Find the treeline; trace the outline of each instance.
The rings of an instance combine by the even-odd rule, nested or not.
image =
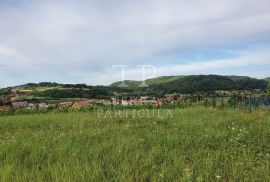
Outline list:
[[[94,87],[90,89],[77,88],[73,87],[73,88],[68,87],[67,89],[51,89],[40,92],[33,92],[34,96],[42,97],[55,98],[108,98],[106,97],[110,94],[105,90],[97,87]]]
[[[61,84],[54,82],[41,82],[39,83],[28,83],[24,85],[21,85],[22,88],[22,86],[25,87],[34,87],[32,88],[37,87],[55,87],[60,86],[66,88],[87,88],[92,87],[85,84]]]
[[[132,93],[133,91],[129,89],[120,88],[116,87],[98,86],[87,86],[87,90],[86,87],[78,88],[73,87],[73,88],[68,87],[65,89],[60,89],[56,88],[54,89],[50,89],[40,92],[33,92],[34,96],[38,97],[57,98],[87,98],[106,99],[110,99],[116,93],[124,93],[129,92],[127,93]]]

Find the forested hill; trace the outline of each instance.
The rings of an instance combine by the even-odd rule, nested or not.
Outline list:
[[[247,77],[230,76],[208,75],[192,75],[190,76],[186,76],[170,82],[163,84],[155,86],[153,86],[152,91],[156,90],[160,90],[171,93],[175,92],[180,93],[206,92],[218,90],[248,90],[257,89],[266,90],[267,86],[267,81],[264,80]]]
[[[192,75],[188,76],[176,76],[160,77],[144,81],[153,89],[161,90],[165,90],[168,92],[183,92],[187,93],[191,92],[202,91],[224,90],[243,90],[260,89],[265,90],[267,87],[267,82],[262,79],[257,79],[244,76],[231,76],[209,75]],[[142,83],[139,81],[126,81],[125,83],[132,88],[138,87]],[[113,87],[118,86],[121,82],[116,82],[110,85]]]
[[[138,87],[142,83],[139,81],[128,81],[125,83],[131,86],[124,88],[118,87],[121,82],[117,82],[109,86],[91,86],[84,84],[62,84],[47,82],[37,83],[30,83],[23,85],[1,89],[0,90],[0,97],[13,97],[17,95],[23,100],[28,99],[35,100],[39,98],[44,100],[58,98],[96,98],[98,99],[109,98],[113,96],[140,96],[144,95],[155,96],[163,96],[170,93],[185,93],[210,92],[218,90],[250,90],[257,89],[266,90],[268,82],[264,79],[257,79],[248,77],[236,76],[203,75],[192,75],[188,76],[170,76],[162,77],[146,80],[146,82],[150,87]]]

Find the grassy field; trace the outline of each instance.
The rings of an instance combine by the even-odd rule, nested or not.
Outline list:
[[[107,181],[270,181],[270,118],[269,113],[258,111],[251,113],[245,113],[235,110],[219,110],[203,108],[189,108],[178,110],[172,110],[173,117],[163,118],[154,117],[134,118],[104,118],[98,119],[96,113],[82,113],[76,112],[56,114],[52,113],[41,115],[8,116],[0,118],[0,181]]]

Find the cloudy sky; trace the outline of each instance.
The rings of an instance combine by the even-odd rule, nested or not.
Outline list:
[[[113,65],[127,65],[126,79],[141,79],[139,65],[150,65],[155,68],[155,76],[170,75],[205,74],[240,75],[246,75],[259,78],[270,77],[270,0],[264,0],[118,0],[111,0],[105,1],[95,0],[0,0],[0,87],[8,86],[32,82],[52,81],[62,83],[86,83],[91,85],[102,84],[107,84],[120,79],[119,69],[113,69]],[[149,76],[153,76],[149,68]]]

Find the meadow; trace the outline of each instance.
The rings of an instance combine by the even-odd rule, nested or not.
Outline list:
[[[0,116],[0,181],[38,181],[175,181],[270,181],[270,119],[269,112],[260,110],[249,112],[245,112],[234,109],[219,109],[200,107],[187,108],[170,110],[172,117],[159,117],[155,115],[150,117],[98,117],[98,112],[84,112],[52,113],[26,115]],[[166,112],[165,108],[161,114]]]

